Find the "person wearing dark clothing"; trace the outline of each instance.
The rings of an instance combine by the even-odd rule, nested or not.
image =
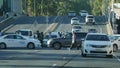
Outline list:
[[[44,36],[42,31],[40,34],[40,39],[39,39],[41,43],[42,48],[43,46],[43,42]]]
[[[44,36],[42,31],[41,34],[38,30],[36,33],[37,38],[41,43],[41,47],[43,47],[43,40]]]

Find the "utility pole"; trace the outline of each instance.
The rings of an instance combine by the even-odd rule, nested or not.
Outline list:
[[[25,0],[24,6],[25,10],[24,8],[25,11],[25,14],[29,14],[27,12],[27,1]]]

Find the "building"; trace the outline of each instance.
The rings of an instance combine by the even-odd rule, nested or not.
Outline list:
[[[0,12],[1,14],[0,15],[6,14],[7,12],[12,13],[21,14],[22,12],[22,0],[0,0]]]

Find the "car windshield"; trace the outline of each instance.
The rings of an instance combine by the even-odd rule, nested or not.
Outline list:
[[[57,38],[57,35],[47,35],[43,38],[48,39],[53,38]]]
[[[20,31],[21,35],[28,36],[29,36],[29,32],[27,31]]]
[[[78,20],[78,18],[74,17],[76,18],[72,18],[72,20]]]
[[[108,36],[104,35],[88,35],[86,39],[86,40],[95,41],[109,41],[109,40]]]
[[[93,16],[89,16],[86,18],[95,18]]]
[[[72,28],[77,29],[81,29],[81,27],[79,26],[75,26]]]

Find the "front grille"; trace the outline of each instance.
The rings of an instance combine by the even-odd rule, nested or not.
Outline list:
[[[89,19],[89,22],[93,22],[93,19]]]
[[[107,53],[107,51],[89,51],[92,53]]]
[[[105,48],[107,46],[105,45],[91,45],[91,47],[96,48]]]

